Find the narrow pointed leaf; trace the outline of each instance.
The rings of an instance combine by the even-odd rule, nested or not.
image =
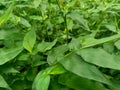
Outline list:
[[[83,48],[91,47],[97,45],[98,45],[103,43],[112,41],[116,39],[119,39],[120,38],[120,34],[118,34],[108,37],[100,39],[88,38],[84,39],[82,43],[81,41],[82,47]]]
[[[0,26],[6,22],[9,18],[12,11],[13,11],[14,5],[14,0],[13,2],[10,6],[5,12],[4,15],[3,14],[0,18]]]

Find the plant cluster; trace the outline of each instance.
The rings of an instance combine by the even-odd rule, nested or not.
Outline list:
[[[120,90],[120,29],[120,0],[0,0],[0,90]]]

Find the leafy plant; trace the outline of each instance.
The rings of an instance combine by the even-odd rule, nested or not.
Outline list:
[[[120,0],[1,0],[0,5],[0,72],[0,90],[119,90],[120,86],[120,75],[119,77],[120,69],[120,35],[120,14],[119,10],[120,8]]]

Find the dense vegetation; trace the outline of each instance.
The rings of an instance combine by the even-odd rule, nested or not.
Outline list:
[[[0,90],[120,90],[120,29],[120,0],[0,0]]]

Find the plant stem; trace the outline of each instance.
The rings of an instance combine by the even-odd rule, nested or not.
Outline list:
[[[66,35],[66,43],[68,44],[69,31],[67,27],[67,22],[66,17],[66,13],[62,12],[62,16],[64,20],[64,24]],[[59,1],[60,0],[56,0],[58,6],[61,11],[63,11],[60,6]]]
[[[69,31],[67,27],[66,14],[64,16],[64,24],[66,32],[66,42],[68,45],[68,38],[69,34],[68,36],[69,32]]]

